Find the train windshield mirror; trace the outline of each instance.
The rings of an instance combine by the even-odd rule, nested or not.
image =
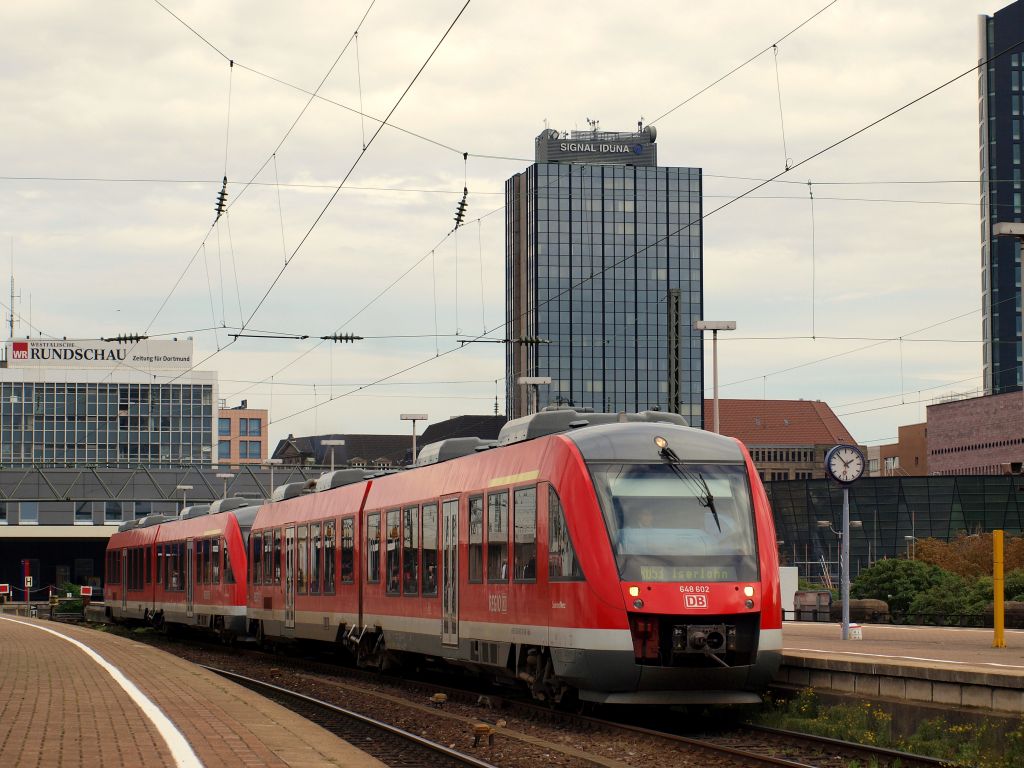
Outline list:
[[[707,582],[757,580],[758,574],[751,495],[744,465],[685,464],[677,469],[667,465],[606,464],[590,466],[621,578],[642,581],[700,581]],[[709,507],[707,495],[713,495],[716,516]]]

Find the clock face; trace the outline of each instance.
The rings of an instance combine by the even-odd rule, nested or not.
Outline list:
[[[827,459],[826,468],[831,476],[839,482],[844,483],[850,483],[856,480],[863,474],[865,467],[864,456],[855,446],[838,446],[830,451]]]

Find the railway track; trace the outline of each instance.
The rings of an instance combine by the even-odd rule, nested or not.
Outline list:
[[[198,665],[271,699],[317,724],[390,766],[406,768],[446,768],[450,765],[454,768],[496,768],[492,764],[481,760],[392,725],[298,692],[222,669],[203,665]]]
[[[791,768],[845,768],[855,765],[883,768],[934,768],[948,764],[941,760],[793,732],[737,724],[724,732],[696,735],[688,722],[681,727],[678,713],[648,727],[555,710],[519,699],[420,680],[391,677],[309,659],[269,656],[263,652],[208,646],[200,650],[175,644],[177,654],[270,696],[391,766],[419,766],[476,765],[515,768],[544,768],[555,765],[567,768],[606,768],[694,766],[705,768],[733,768],[737,766],[785,766]],[[415,755],[402,735],[408,733],[427,751]],[[387,720],[395,733],[385,737],[373,721]],[[369,724],[344,724],[345,715],[364,718]],[[434,694],[443,693],[447,703],[438,707],[432,701]],[[431,755],[431,743],[443,750]]]

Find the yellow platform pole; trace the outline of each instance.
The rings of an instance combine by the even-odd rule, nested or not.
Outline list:
[[[1004,530],[994,530],[993,535],[993,570],[994,614],[994,636],[992,647],[997,648],[1005,648],[1004,629],[1004,563],[1003,559],[1004,545]]]

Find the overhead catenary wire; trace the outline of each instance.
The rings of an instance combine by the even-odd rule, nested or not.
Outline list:
[[[648,125],[652,125],[666,117],[697,98],[746,66],[788,38],[836,3],[839,0],[832,0],[830,2],[771,44],[759,51],[749,58],[678,104],[652,120],[648,121]]]
[[[401,104],[464,13],[472,0],[466,0],[413,77],[398,97],[385,118],[370,137],[362,151],[358,153],[355,159],[331,196],[310,225],[301,239],[258,302],[243,325],[243,329],[253,319],[274,289],[288,267],[319,223],[345,184],[388,121]],[[186,373],[207,362],[223,350],[218,349],[179,375]],[[231,341],[227,346],[235,343]]]
[[[930,89],[920,95],[798,161],[790,167],[759,183],[675,230],[667,235],[605,266],[537,305],[542,306],[583,285],[598,275],[624,263],[669,237],[685,231],[695,224],[700,222],[732,205],[787,173],[840,146],[963,78],[976,72],[978,66],[982,66],[1006,53],[1024,42],[1022,39],[982,62],[974,64],[968,69]],[[380,377],[374,384],[382,382],[456,351],[458,346],[431,358],[414,363],[392,374]],[[877,342],[858,349],[836,354],[823,359],[829,359],[865,350],[886,342]],[[309,409],[303,409],[274,420],[273,424],[304,413]],[[489,331],[493,332],[508,325],[507,321]],[[811,364],[806,363],[792,368],[792,370]]]

